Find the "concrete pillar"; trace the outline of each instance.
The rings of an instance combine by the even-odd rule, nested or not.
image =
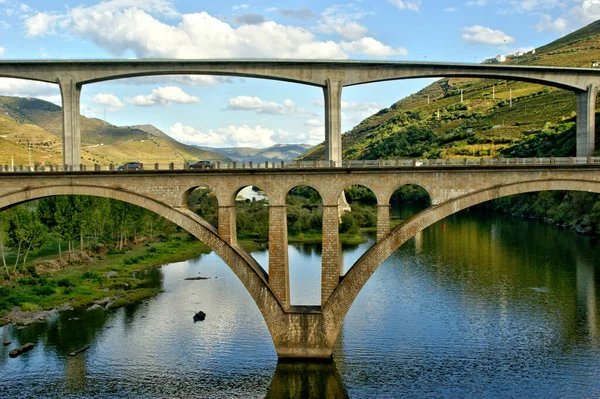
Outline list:
[[[596,98],[598,91],[598,87],[590,85],[586,91],[576,92],[576,114],[576,157],[584,157],[591,156],[595,150],[595,112]]]
[[[379,242],[389,234],[390,230],[390,207],[389,203],[384,205],[377,205],[377,242]]]
[[[340,276],[342,272],[342,267],[339,237],[339,223],[338,204],[333,205],[323,205],[322,238],[322,264],[321,287],[321,306],[324,306],[339,283]]]
[[[290,307],[290,291],[289,272],[288,249],[287,218],[287,209],[285,205],[269,205],[269,267],[268,272],[269,278],[268,282],[271,289],[279,301],[283,309],[287,311]]]
[[[63,164],[69,165],[76,171],[79,167],[81,159],[80,153],[81,143],[80,116],[80,105],[81,85],[76,83],[73,78],[58,78],[62,100],[63,120]]]
[[[237,243],[236,226],[236,210],[235,205],[230,205],[226,206],[218,206],[218,233],[225,241],[231,245],[235,245]]]
[[[325,116],[325,149],[327,160],[335,162],[335,166],[341,166],[342,156],[341,123],[341,107],[342,81],[327,79],[326,86],[322,89],[324,90]]]

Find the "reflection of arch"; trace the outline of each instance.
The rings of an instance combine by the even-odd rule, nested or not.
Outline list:
[[[383,240],[372,247],[353,265],[323,308],[325,323],[329,327],[331,334],[338,334],[346,314],[357,296],[377,268],[397,249],[416,234],[433,224],[451,215],[469,207],[485,202],[503,197],[530,192],[547,191],[582,191],[600,193],[600,182],[577,180],[536,180],[532,181],[515,183],[485,189],[450,200],[442,204],[430,207],[400,224]]]
[[[10,193],[0,196],[0,210],[21,203],[45,197],[61,195],[79,195],[105,197],[130,203],[151,211],[176,224],[198,238],[219,256],[233,271],[253,298],[262,314],[273,337],[277,336],[277,324],[283,315],[283,310],[267,284],[267,274],[253,258],[239,247],[230,245],[221,238],[210,224],[194,213],[186,208],[173,208],[158,201],[121,189],[84,185],[58,185],[35,188],[30,188]]]

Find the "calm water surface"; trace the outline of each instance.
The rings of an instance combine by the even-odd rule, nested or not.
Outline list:
[[[408,242],[381,266],[361,292],[348,315],[335,349],[334,365],[277,364],[277,357],[265,324],[251,298],[230,270],[213,254],[156,269],[140,277],[163,287],[165,292],[141,304],[113,311],[67,312],[45,324],[38,324],[19,331],[7,326],[1,331],[14,345],[0,349],[0,398],[66,398],[319,397],[517,397],[540,398],[565,397],[600,397],[600,247],[594,239],[555,227],[521,219],[465,212],[440,222]],[[311,245],[290,245],[293,304],[316,304],[319,297],[320,246]],[[344,266],[346,270],[372,243],[345,248]],[[8,359],[8,350],[25,341],[37,343],[34,350],[16,359]],[[205,322],[193,323],[192,315],[200,309],[208,313]],[[68,353],[89,343],[89,351],[71,358]],[[210,280],[186,281],[184,277],[209,276]],[[252,254],[262,263],[268,255],[264,252]]]

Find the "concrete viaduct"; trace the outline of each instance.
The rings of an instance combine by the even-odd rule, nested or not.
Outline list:
[[[237,76],[278,80],[321,87],[324,93],[325,115],[325,146],[328,159],[338,164],[342,161],[341,126],[341,97],[343,87],[389,80],[438,77],[468,77],[517,80],[557,87],[573,91],[576,95],[577,131],[577,156],[591,156],[595,149],[595,106],[597,93],[600,86],[600,70],[595,69],[501,65],[390,62],[376,61],[312,61],[290,60],[130,60],[74,61],[0,61],[0,77],[19,78],[59,84],[63,107],[63,148],[64,164],[77,168],[80,163],[81,136],[79,119],[80,113],[80,97],[82,86],[90,83],[126,78],[156,75],[185,75],[189,74]]]
[[[520,193],[548,190],[575,190],[600,193],[600,164],[599,159],[588,158],[587,164],[518,164],[400,167],[396,166],[363,168],[356,167],[232,169],[138,171],[134,172],[103,171],[39,172],[0,172],[0,210],[24,202],[53,195],[86,195],[107,197],[131,203],[150,210],[177,224],[205,243],[222,258],[238,277],[257,304],[270,332],[279,358],[329,359],[346,315],[359,292],[383,261],[412,236],[434,223],[465,208],[493,199]],[[287,242],[286,197],[290,190],[299,185],[311,186],[320,193],[323,203],[323,222],[321,292],[321,306],[291,306]],[[362,185],[372,190],[377,199],[377,241],[343,276],[340,269],[340,249],[338,233],[338,203],[344,189],[352,185]],[[235,198],[240,190],[249,185],[261,188],[269,198],[269,263],[266,269],[237,244]],[[428,192],[432,203],[430,207],[390,230],[389,202],[393,191],[406,184],[418,184]],[[218,200],[218,230],[187,208],[187,197],[198,186],[208,186],[214,191]]]

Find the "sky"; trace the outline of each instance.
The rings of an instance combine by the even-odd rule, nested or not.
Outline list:
[[[39,59],[223,59],[259,58],[418,61],[478,63],[492,56],[530,50],[548,43],[600,18],[600,0],[356,0],[352,2],[273,0],[210,1],[198,0],[118,0],[100,1],[0,0],[0,60]],[[125,79],[85,85],[82,90],[81,111],[84,116],[100,118],[118,126],[152,124],[181,142],[210,147],[244,146],[262,148],[285,143],[317,144],[324,141],[323,93],[321,89],[303,85],[259,79],[207,76],[160,76]],[[366,117],[431,83],[433,79],[416,79],[345,87],[342,94],[342,130],[348,131]],[[0,78],[0,94],[41,98],[61,105],[58,85],[12,79]]]

